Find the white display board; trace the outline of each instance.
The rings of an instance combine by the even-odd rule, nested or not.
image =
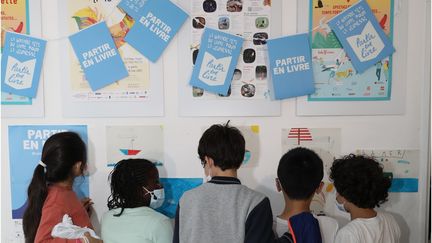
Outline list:
[[[231,25],[227,31],[234,34],[240,30],[234,26],[251,25],[255,25],[255,21],[248,20],[242,15],[248,11],[252,13],[255,10],[248,10],[256,8],[264,9],[267,7],[247,7],[245,2],[241,13],[231,12],[222,10],[226,4],[226,1],[217,1],[218,10],[222,13],[213,17],[204,10],[197,10],[199,3],[193,4],[198,0],[184,0],[178,2],[181,7],[192,15],[186,22],[178,34],[178,59],[179,81],[178,85],[179,95],[179,114],[182,116],[279,116],[281,112],[280,109],[280,102],[271,100],[267,91],[260,92],[266,98],[257,98],[259,91],[255,97],[244,98],[240,93],[240,88],[236,87],[238,92],[234,94],[235,90],[234,81],[232,86],[233,90],[233,94],[229,97],[219,97],[216,95],[210,95],[204,94],[201,98],[194,97],[193,90],[189,83],[193,67],[193,59],[194,47],[198,51],[196,40],[193,39],[192,28],[195,28],[193,22],[201,15],[206,17],[207,25],[216,28],[215,23],[221,20],[221,18],[230,19],[229,25]],[[268,34],[270,39],[281,35],[282,13],[282,0],[272,0],[270,14],[266,15],[270,21],[269,28],[271,29]],[[261,48],[253,45],[252,40],[246,39],[242,52],[246,49]],[[248,4],[252,5],[263,6],[266,1],[249,1]],[[263,58],[261,65],[268,66],[266,53],[262,51],[261,55]],[[241,54],[238,62],[238,66],[243,64],[243,54]],[[253,18],[261,16],[259,12],[251,15]],[[260,28],[253,29],[258,33],[262,31]],[[219,29],[223,29],[220,22],[219,24]],[[257,59],[260,56],[257,49]],[[246,64],[245,69],[251,68]],[[245,72],[243,68],[243,77]],[[267,77],[270,77],[268,72]],[[236,75],[234,74],[233,80]]]
[[[55,50],[60,56],[62,79],[62,93],[63,113],[65,117],[129,117],[152,116],[162,116],[164,112],[163,69],[163,59],[161,58],[155,64],[149,61],[135,50],[129,44],[125,43],[118,49],[129,71],[129,76],[134,75],[133,81],[126,81],[130,84],[124,84],[125,80],[130,77],[123,79],[112,85],[108,89],[103,89],[93,92],[88,88],[83,88],[84,83],[76,80],[81,78],[80,71],[76,64],[77,60],[73,52],[68,38],[62,38],[59,42],[59,49]],[[80,3],[67,1],[56,1],[53,5],[58,5],[58,36],[66,37],[72,34],[71,29],[78,32],[78,28],[70,28],[70,21],[74,21],[71,16],[72,14],[71,9],[77,12],[89,6],[94,7],[96,13],[102,14],[104,19],[109,27],[120,22],[124,18],[124,14],[115,6],[121,0],[109,1],[92,1],[80,0]],[[141,85],[138,81],[143,76],[149,76],[144,78],[149,87],[141,88],[143,90],[126,88]],[[146,98],[131,98],[129,94],[133,92],[142,92],[133,96],[137,97],[146,96]],[[115,87],[116,85],[123,86],[122,88]],[[144,62],[141,66],[140,62]]]
[[[419,193],[391,193],[388,201],[381,208],[390,212],[397,218],[402,230],[402,242],[425,242],[428,212],[429,145],[428,140],[429,129],[430,67],[426,65],[429,56],[425,50],[430,50],[425,31],[429,27],[425,0],[402,1],[404,9],[400,9],[399,14],[407,11],[402,20],[408,23],[406,35],[410,37],[407,41],[405,58],[406,62],[404,77],[408,77],[403,104],[404,112],[395,115],[335,116],[297,116],[295,109],[296,105],[293,99],[282,101],[280,116],[274,117],[217,116],[205,117],[195,117],[179,116],[181,107],[179,103],[180,83],[185,80],[178,75],[181,36],[177,36],[163,54],[164,97],[161,105],[165,111],[162,117],[118,117],[113,105],[106,108],[112,107],[112,113],[107,117],[96,117],[82,116],[64,117],[66,107],[63,104],[63,85],[68,82],[61,68],[61,57],[58,50],[69,46],[61,46],[61,40],[48,42],[44,68],[45,104],[45,118],[2,118],[1,131],[1,192],[3,196],[1,203],[1,242],[15,243],[24,242],[15,234],[21,227],[20,223],[12,220],[11,212],[8,140],[8,125],[80,124],[87,125],[89,146],[88,153],[90,176],[90,196],[94,202],[93,209],[92,222],[97,232],[100,232],[100,221],[107,208],[106,204],[110,191],[107,178],[112,168],[107,166],[107,126],[163,126],[163,149],[164,166],[158,168],[161,177],[188,178],[203,178],[204,173],[197,154],[198,143],[204,128],[216,123],[221,124],[229,121],[234,126],[242,127],[259,125],[259,151],[255,153],[257,162],[254,166],[244,166],[239,171],[239,177],[243,184],[268,196],[270,200],[274,216],[280,214],[283,209],[283,196],[276,191],[275,182],[277,168],[283,149],[280,138],[282,129],[302,127],[329,129],[340,129],[340,154],[352,153],[359,149],[370,150],[383,150],[406,149],[420,150],[419,173]],[[42,10],[44,37],[51,40],[61,37],[58,32],[61,24],[53,20],[59,19],[58,3],[66,0],[57,1],[45,0],[42,4]],[[296,26],[297,0],[282,0],[282,35],[293,34]],[[123,112],[128,116],[134,116],[135,110],[126,106]],[[207,106],[202,106],[203,112],[211,113]],[[87,105],[73,109],[87,109]],[[186,22],[183,28],[188,27]]]
[[[44,76],[45,68],[43,67],[40,78],[38,90],[35,98],[31,99],[31,104],[1,104],[1,117],[7,118],[28,117],[44,117]],[[30,35],[40,38],[44,38],[42,31],[41,1],[42,0],[33,0],[28,2],[28,16],[30,20],[29,23]]]

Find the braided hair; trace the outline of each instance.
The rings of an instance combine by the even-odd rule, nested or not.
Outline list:
[[[151,162],[145,159],[126,159],[118,162],[115,166],[109,177],[111,189],[111,195],[109,196],[107,205],[109,210],[121,208],[120,212],[113,216],[120,216],[123,212],[125,208],[135,208],[149,205],[149,198],[144,198],[143,188],[148,186],[154,176],[158,177],[158,172],[155,165]]]

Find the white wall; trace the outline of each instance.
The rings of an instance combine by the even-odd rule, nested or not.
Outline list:
[[[245,184],[270,196],[274,213],[279,213],[282,208],[282,197],[275,192],[274,181],[277,166],[281,153],[281,129],[300,126],[305,127],[342,128],[342,153],[352,152],[359,148],[394,149],[403,148],[422,149],[422,159],[420,167],[422,175],[419,182],[420,194],[392,194],[385,208],[395,213],[402,224],[404,235],[403,242],[424,242],[426,212],[424,208],[428,195],[426,185],[427,159],[426,154],[428,125],[426,120],[429,114],[424,113],[430,109],[426,104],[428,96],[427,88],[430,87],[430,80],[426,80],[425,62],[427,55],[425,41],[426,24],[426,0],[409,0],[408,34],[406,102],[406,111],[404,115],[394,116],[316,117],[296,117],[295,112],[295,100],[283,101],[281,117],[213,117],[183,118],[178,116],[177,42],[176,38],[169,46],[164,55],[165,116],[146,118],[83,118],[66,119],[62,117],[61,88],[62,74],[58,72],[58,42],[48,42],[44,67],[45,118],[37,119],[2,119],[2,161],[1,165],[2,215],[2,235],[1,242],[6,242],[13,226],[9,223],[11,216],[9,173],[7,135],[7,125],[50,124],[88,124],[89,142],[89,160],[92,165],[93,174],[90,180],[90,192],[95,205],[96,215],[98,219],[106,209],[106,201],[109,191],[106,177],[110,170],[106,167],[105,136],[105,125],[164,125],[165,139],[165,170],[161,176],[178,177],[202,177],[203,172],[196,154],[197,144],[201,134],[202,128],[214,123],[221,123],[230,119],[234,125],[260,125],[261,149],[259,167],[240,170],[240,178]],[[45,37],[53,37],[56,15],[54,1],[43,0],[43,24]],[[294,33],[296,29],[289,20],[296,14],[296,10],[288,7],[296,4],[294,0],[284,1],[283,34]]]

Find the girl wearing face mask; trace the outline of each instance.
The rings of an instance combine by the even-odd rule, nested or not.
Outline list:
[[[170,219],[162,214],[154,210],[163,204],[164,196],[164,192],[159,180],[159,176],[158,171],[154,164],[147,160],[143,159],[129,159],[118,162],[110,175],[111,190],[111,194],[108,200],[108,205],[109,211],[105,213],[102,219],[102,238],[105,243],[117,242],[139,243],[143,242],[164,243],[172,242],[173,229]]]

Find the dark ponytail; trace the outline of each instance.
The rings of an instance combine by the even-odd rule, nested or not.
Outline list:
[[[65,181],[73,176],[72,171],[74,165],[80,161],[82,162],[81,171],[83,171],[86,165],[86,147],[79,135],[73,132],[63,132],[52,135],[45,143],[42,152],[41,161],[46,165],[45,169],[41,164],[37,165],[34,171],[33,176],[27,191],[28,196],[26,209],[23,216],[23,227],[26,243],[33,243],[39,226],[42,214],[42,209],[48,193],[48,184]]]

